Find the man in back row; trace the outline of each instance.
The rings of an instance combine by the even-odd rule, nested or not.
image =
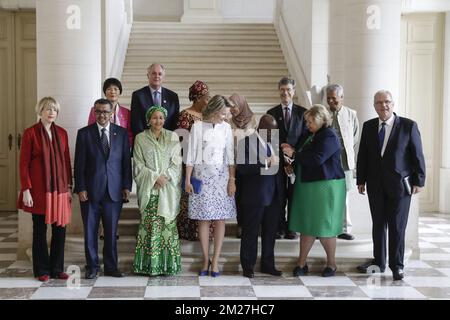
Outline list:
[[[147,110],[154,105],[158,105],[164,107],[167,111],[167,116],[164,124],[164,128],[173,131],[175,130],[180,108],[178,95],[174,92],[162,86],[165,75],[165,69],[163,65],[155,63],[148,67],[147,71],[148,85],[132,93],[131,108],[131,127],[133,134],[133,138],[139,133],[148,128],[145,115]]]
[[[327,101],[332,118],[332,123],[331,127],[335,129],[341,143],[342,148],[341,155],[341,162],[345,176],[347,193],[345,211],[343,222],[343,231],[338,237],[339,239],[348,240],[352,240],[355,238],[351,233],[352,225],[350,215],[348,199],[348,192],[352,189],[354,184],[353,173],[355,169],[355,153],[356,147],[359,137],[359,125],[356,111],[345,106],[343,106],[344,92],[343,87],[338,84],[329,84],[326,89],[326,93]]]
[[[268,114],[275,118],[279,129],[279,154],[282,155],[281,148],[281,143],[287,143],[292,146],[296,146],[301,136],[307,132],[306,126],[304,122],[303,115],[306,110],[304,107],[297,105],[293,103],[293,98],[295,94],[295,88],[296,84],[294,79],[284,77],[279,81],[278,86],[281,103],[267,111]],[[288,220],[292,201],[293,189],[293,185],[285,172],[284,167],[288,165],[283,157],[280,158],[280,170],[282,170],[283,184],[286,189],[287,198],[281,205],[280,217],[278,226],[277,239],[281,239],[284,234],[284,239],[296,239],[297,236],[295,232],[288,230],[287,220]],[[286,201],[288,208],[288,213],[286,216]]]

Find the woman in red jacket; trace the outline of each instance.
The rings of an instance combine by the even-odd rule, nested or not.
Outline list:
[[[68,275],[64,271],[64,259],[65,227],[71,220],[71,191],[72,177],[67,132],[62,128],[54,124],[60,109],[59,103],[53,97],[43,97],[36,106],[36,111],[40,119],[37,124],[25,130],[20,155],[20,172],[21,190],[16,207],[32,214],[33,226],[33,238],[32,249],[33,271],[38,280],[45,282],[50,278],[67,279]],[[52,235],[50,256],[48,252],[46,236],[47,224],[52,225]]]

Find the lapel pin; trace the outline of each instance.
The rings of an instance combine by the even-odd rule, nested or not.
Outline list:
[[[163,100],[163,103],[166,104],[166,100]]]

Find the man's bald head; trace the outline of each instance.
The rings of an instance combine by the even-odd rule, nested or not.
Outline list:
[[[268,114],[264,114],[260,119],[258,127],[258,129],[267,129],[265,130],[272,129],[277,129],[278,127],[277,123],[275,119],[275,118]]]

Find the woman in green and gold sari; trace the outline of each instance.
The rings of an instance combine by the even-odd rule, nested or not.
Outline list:
[[[134,166],[133,173],[137,186],[138,201],[141,218],[137,239],[133,269],[135,273],[150,275],[175,275],[181,271],[180,243],[178,235],[176,217],[179,211],[179,207],[181,192],[180,184],[182,163],[181,148],[177,134],[163,128],[167,112],[165,108],[158,106],[152,106],[145,115],[150,128],[137,135],[135,139],[133,155]]]

